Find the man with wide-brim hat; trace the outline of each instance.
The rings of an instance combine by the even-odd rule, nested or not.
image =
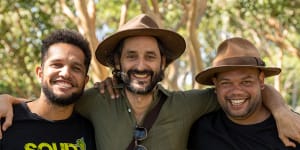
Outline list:
[[[276,67],[267,67],[261,58],[257,49],[251,42],[242,38],[236,37],[225,40],[221,43],[217,50],[217,54],[213,62],[212,66],[200,72],[196,77],[196,81],[205,85],[214,85],[218,100],[219,103],[222,109],[207,115],[197,120],[190,132],[189,149],[194,150],[210,150],[214,149],[231,150],[273,149],[286,149],[285,145],[280,141],[275,120],[269,110],[263,105],[262,100],[263,98],[261,94],[265,86],[264,83],[264,78],[277,75],[281,72],[281,69]],[[299,143],[297,149],[300,149]]]
[[[252,43],[245,39],[240,38],[236,37],[238,38],[233,38],[226,40],[219,46],[215,59],[213,60],[212,67],[210,67],[200,72],[196,77],[196,81],[201,84],[208,85],[213,85],[212,79],[217,73],[232,70],[239,68],[257,68],[263,72],[264,72],[266,78],[267,77],[277,75],[281,72],[281,69],[276,67],[266,67],[264,62],[261,58],[259,53],[257,49]]]
[[[157,84],[163,78],[163,74],[166,67],[183,53],[185,48],[185,43],[183,37],[173,31],[160,28],[152,18],[144,14],[135,17],[120,27],[118,31],[102,41],[98,47],[96,53],[97,60],[104,65],[112,68],[114,76],[120,79],[120,83],[117,87],[121,92],[120,96],[116,99],[112,99],[107,89],[104,94],[100,94],[96,88],[86,90],[81,98],[77,103],[77,111],[92,121],[95,129],[96,144],[98,150],[132,150],[138,148],[152,150],[181,150],[186,149],[189,132],[191,126],[196,119],[205,114],[219,108],[216,96],[213,89],[182,91],[170,91]],[[288,123],[291,127],[296,123],[286,121],[292,119],[296,121],[296,118],[291,118],[290,111],[286,109],[282,101],[273,90],[266,89],[266,94],[270,94],[268,100],[275,103],[270,103],[270,109],[276,112],[277,108],[282,108],[280,112],[277,116],[280,124]],[[154,111],[157,115],[153,121],[144,118]],[[295,132],[290,133],[285,131],[283,135],[295,136]],[[150,125],[147,122],[153,122],[150,128],[145,129],[145,124]],[[0,114],[10,114],[12,113],[0,112]]]
[[[174,60],[178,58],[185,51],[186,45],[183,37],[177,33],[170,30],[160,28],[153,19],[149,16],[145,14],[141,14],[127,22],[127,23],[121,26],[120,27],[117,32],[111,35],[102,41],[98,46],[96,50],[96,57],[99,62],[104,65],[110,67],[114,67],[114,63],[113,56],[116,51],[117,46],[119,45],[122,40],[128,37],[139,36],[153,36],[164,46],[165,50],[163,53],[166,57],[166,65],[170,64]]]
[[[131,19],[119,28],[117,32],[109,36],[102,41],[97,48],[96,53],[97,60],[102,64],[108,67],[112,68],[114,77],[118,79],[119,83],[116,87],[120,91],[120,95],[117,99],[113,100],[107,91],[104,95],[100,95],[96,89],[87,90],[83,96],[86,99],[79,101],[78,110],[93,121],[96,133],[97,148],[101,149],[118,150],[123,149],[132,150],[137,149],[160,150],[181,150],[186,148],[189,130],[191,125],[199,116],[219,108],[213,90],[209,89],[201,91],[197,90],[185,92],[178,91],[174,92],[168,90],[158,84],[163,78],[164,71],[168,65],[181,56],[185,49],[186,45],[183,37],[177,33],[170,30],[160,28],[154,20],[149,16],[145,14],[141,14]],[[155,117],[150,117],[152,121],[147,120],[149,114],[159,114]],[[149,128],[143,128],[149,126],[149,122],[153,122]]]

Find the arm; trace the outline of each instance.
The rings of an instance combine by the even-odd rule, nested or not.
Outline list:
[[[11,126],[13,117],[13,112],[12,105],[15,104],[22,102],[26,101],[25,100],[20,98],[16,98],[7,94],[1,94],[0,97],[0,118],[5,118],[5,120],[2,125],[0,123],[0,125],[2,129],[1,131],[0,129],[0,139],[2,139],[2,130],[4,131],[10,126]]]
[[[276,121],[276,123],[278,130],[279,137],[285,145],[285,146],[289,146],[296,147],[295,143],[290,140],[291,139],[292,139],[297,142],[300,143],[300,115],[297,114],[291,111],[285,103],[283,98],[278,91],[276,91],[273,87],[266,85],[262,93],[264,105],[270,110]]]

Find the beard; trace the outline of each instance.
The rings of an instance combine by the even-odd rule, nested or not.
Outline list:
[[[161,69],[157,74],[154,74],[154,72],[150,70],[145,70],[141,71],[137,70],[128,70],[127,74],[123,72],[122,73],[121,78],[125,85],[126,89],[127,89],[131,92],[138,94],[144,95],[150,93],[154,88],[157,84],[159,82],[163,79],[164,75],[164,73]],[[133,85],[134,83],[131,78],[130,78],[133,73],[140,74],[147,74],[151,76],[151,80],[149,84],[147,85],[142,89],[137,88]],[[140,85],[145,84],[142,82],[138,82],[136,83]]]
[[[42,87],[43,92],[47,98],[50,102],[50,103],[60,106],[67,106],[75,103],[82,95],[84,91],[84,87],[83,87],[77,92],[72,93],[70,96],[64,97],[60,96],[60,97],[53,92],[53,90],[51,90],[47,84],[43,84]]]

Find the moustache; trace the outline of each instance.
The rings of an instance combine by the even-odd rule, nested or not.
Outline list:
[[[133,70],[128,70],[127,74],[130,76],[132,74],[147,74],[151,76],[155,73],[154,72],[150,70],[145,70],[139,71],[141,70],[131,69]]]
[[[113,76],[114,75],[118,77],[125,78],[130,78],[128,77],[132,74],[148,74],[152,76],[154,73],[154,72],[150,70],[145,70],[141,71],[134,69],[136,70],[129,70],[127,73],[123,71],[118,70],[118,71],[113,72]]]

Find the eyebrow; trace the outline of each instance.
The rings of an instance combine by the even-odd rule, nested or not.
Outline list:
[[[84,63],[83,63],[76,61],[72,61],[73,64],[81,66],[85,66]],[[51,59],[53,60],[49,60],[49,62],[60,62],[65,60],[63,59]]]

